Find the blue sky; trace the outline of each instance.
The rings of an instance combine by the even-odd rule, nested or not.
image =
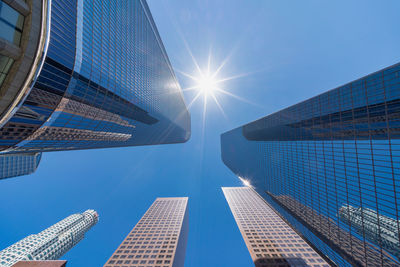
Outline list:
[[[1,181],[0,194],[0,248],[4,248],[30,234],[38,232],[71,214],[91,208],[97,210],[100,216],[100,222],[88,232],[84,240],[62,258],[69,260],[69,266],[102,266],[118,245],[140,218],[156,197],[189,196],[190,228],[185,266],[252,266],[252,262],[221,191],[220,186],[241,186],[240,182],[223,164],[220,158],[219,134],[400,61],[399,1],[319,1],[245,1],[221,0],[215,1],[149,0],[149,6],[173,66],[177,70],[192,74],[196,71],[187,46],[202,67],[206,67],[210,50],[212,55],[211,66],[218,67],[224,59],[229,58],[218,78],[244,74],[248,75],[222,83],[220,87],[246,101],[221,94],[216,95],[225,113],[225,117],[212,100],[208,102],[205,120],[203,125],[203,103],[201,99],[194,103],[190,110],[192,118],[192,138],[184,144],[65,152],[44,153],[40,167],[35,174]],[[193,86],[193,82],[177,71],[182,88]],[[184,96],[189,104],[196,92],[187,91]]]

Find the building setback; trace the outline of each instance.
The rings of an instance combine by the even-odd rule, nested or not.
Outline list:
[[[159,144],[180,143],[188,140],[191,132],[190,115],[185,104],[180,86],[177,80],[148,7],[145,0],[119,1],[75,0],[46,0],[18,1],[0,0],[0,27],[5,30],[0,31],[0,153],[26,153]]]
[[[330,265],[312,248],[285,222],[280,218],[268,204],[250,187],[223,187],[222,189],[239,229],[249,251],[253,261],[257,267],[300,266],[327,267]]]
[[[74,214],[53,225],[40,233],[31,235],[8,247],[1,251],[0,252],[0,267],[6,267],[11,266],[20,261],[38,261],[57,260],[83,239],[86,232],[98,222],[98,215],[96,211],[92,210],[88,210],[80,214]]]
[[[188,211],[187,209],[188,197],[177,197],[175,198],[157,198],[151,206],[106,263],[103,267],[119,267],[123,266],[136,267],[183,267],[184,263],[188,232]]]
[[[396,64],[347,84],[225,133],[221,135],[222,161],[238,176],[249,181],[256,191],[294,228],[337,266],[399,266],[400,237],[399,233],[400,191],[399,171],[400,161],[400,64]]]

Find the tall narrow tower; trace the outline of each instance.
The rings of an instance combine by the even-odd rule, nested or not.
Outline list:
[[[183,267],[184,263],[188,231],[188,216],[187,207],[188,197],[177,197],[175,198],[157,198],[151,206],[106,263],[103,267],[109,267],[126,266],[133,267],[144,266],[149,267],[153,266],[172,267]]]
[[[312,249],[287,223],[283,221],[265,201],[250,187],[223,187],[222,189],[244,240],[256,267],[273,266],[320,266],[329,267],[328,263]]]
[[[67,252],[80,241],[84,238],[84,234],[93,226],[98,222],[98,215],[96,211],[92,210],[88,210],[80,214],[73,214],[43,231],[37,234],[31,235],[8,247],[0,252],[0,267],[8,267],[19,261],[26,260],[54,260],[59,258]]]

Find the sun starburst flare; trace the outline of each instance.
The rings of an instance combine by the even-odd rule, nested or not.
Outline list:
[[[230,80],[239,78],[247,75],[248,74],[243,74],[220,78],[219,74],[228,61],[229,58],[224,59],[220,65],[214,70],[216,71],[211,71],[211,52],[208,57],[207,67],[203,69],[201,68],[191,52],[189,48],[188,50],[196,68],[195,74],[189,74],[178,70],[178,72],[191,79],[193,83],[192,87],[184,88],[183,91],[189,91],[193,90],[197,91],[197,92],[187,107],[189,108],[203,95],[203,104],[204,108],[203,112],[205,116],[207,107],[207,103],[211,98],[215,103],[226,119],[225,113],[218,99],[218,95],[223,94],[240,100],[244,102],[248,102],[247,100],[240,97],[228,91],[222,87],[224,83]]]

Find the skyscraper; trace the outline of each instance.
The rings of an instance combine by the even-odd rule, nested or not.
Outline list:
[[[22,153],[18,154],[12,154],[0,155],[0,179],[10,178],[13,177],[33,173],[36,169],[41,159],[41,153]]]
[[[185,254],[188,234],[188,213],[187,209],[188,197],[177,197],[175,198],[157,198],[151,206],[106,263],[103,267],[112,267],[125,266],[136,267],[140,266],[153,267],[184,267]]]
[[[221,140],[223,162],[237,175],[249,181],[255,189],[277,212],[322,253],[339,266],[399,266],[399,259],[394,251],[400,251],[399,234],[400,188],[399,172],[400,160],[400,64],[396,64],[357,80],[265,117],[223,134]],[[365,216],[357,217],[357,222],[351,220],[343,221],[351,206],[375,214],[376,219],[372,222],[372,217]],[[390,250],[385,243],[388,236],[392,237]],[[374,224],[375,239],[371,235],[370,223]],[[386,222],[390,222],[391,227],[387,227]]]
[[[74,214],[53,225],[40,233],[31,235],[8,247],[0,251],[0,267],[6,267],[11,266],[19,261],[30,260],[55,260],[59,258],[67,252],[80,241],[84,238],[84,234],[93,226],[98,222],[98,215],[96,211],[92,210],[88,210],[80,214]]]
[[[400,258],[399,241],[399,237],[400,233],[398,227],[399,222],[387,216],[382,215],[378,215],[376,211],[366,208],[356,208],[349,205],[344,205],[339,210],[339,218],[345,223],[352,226],[360,235],[364,234],[366,239],[379,246],[380,245],[398,258]]]
[[[237,224],[255,265],[258,267],[287,266],[304,266],[327,267],[330,265],[310,247],[288,224],[284,222],[264,200],[250,187],[223,187],[222,189]]]
[[[124,1],[64,0],[44,0],[20,1],[0,0],[1,19],[0,44],[0,149],[3,153],[34,152],[143,145],[186,142],[190,136],[190,116],[186,107],[181,90],[145,0]]]

